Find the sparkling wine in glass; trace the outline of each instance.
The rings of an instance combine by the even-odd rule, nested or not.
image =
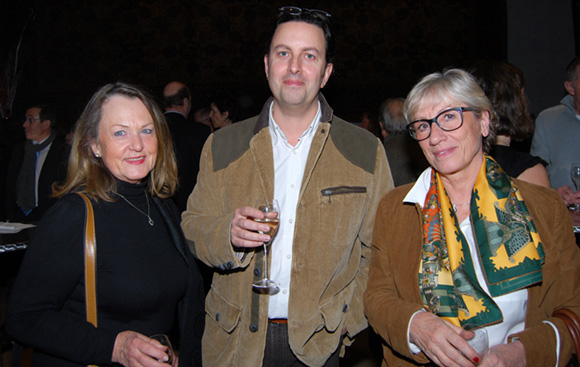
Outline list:
[[[580,190],[580,163],[572,163],[571,166],[570,172],[571,178],[575,185],[577,191]],[[576,204],[572,205],[571,209],[575,210],[579,210],[580,209],[580,205]]]
[[[166,353],[168,357],[168,360],[164,362],[164,361],[160,360],[158,361],[171,365],[173,365],[174,357],[174,352],[172,346],[168,337],[164,334],[157,334],[150,336],[150,338],[156,340],[163,345],[167,347]]]
[[[265,214],[265,218],[261,219],[255,218],[254,221],[266,224],[271,228],[267,231],[259,231],[260,233],[270,235],[270,242],[263,242],[264,256],[264,278],[254,282],[253,284],[253,288],[259,290],[264,290],[270,293],[277,293],[279,289],[278,285],[273,280],[269,279],[268,260],[268,248],[272,241],[274,236],[277,232],[279,225],[279,206],[277,200],[270,201],[266,201],[257,203],[257,208]]]

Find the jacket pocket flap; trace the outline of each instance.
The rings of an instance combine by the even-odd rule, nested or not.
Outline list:
[[[206,313],[225,331],[229,333],[233,331],[240,322],[242,308],[230,302],[219,294],[212,288],[207,297],[206,304]]]

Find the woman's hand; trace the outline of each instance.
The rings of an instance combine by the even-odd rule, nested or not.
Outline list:
[[[127,367],[167,367],[168,365],[158,360],[166,361],[168,357],[166,353],[167,347],[154,340],[136,332],[130,331],[125,331],[118,334],[115,341],[112,359],[113,362],[119,363]]]
[[[479,367],[526,367],[525,352],[523,345],[519,340],[508,344],[501,344],[491,348],[485,355]]]
[[[451,367],[474,367],[479,360],[477,353],[470,347],[465,339],[460,335],[464,329],[449,323],[429,312],[419,312],[413,318],[410,327],[410,341],[416,345],[435,363],[440,366]]]

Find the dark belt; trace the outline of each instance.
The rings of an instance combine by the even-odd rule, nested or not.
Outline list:
[[[268,319],[268,322],[276,324],[288,324],[288,320],[286,319]]]

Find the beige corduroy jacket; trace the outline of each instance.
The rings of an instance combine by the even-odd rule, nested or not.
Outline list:
[[[288,329],[290,347],[299,359],[309,366],[321,366],[336,349],[351,342],[353,337],[368,325],[363,312],[362,297],[366,284],[375,211],[380,199],[393,185],[384,149],[379,140],[367,131],[335,117],[323,97],[319,95],[322,117],[310,148],[298,201],[293,247]],[[260,115],[218,131],[209,138],[203,150],[197,184],[189,199],[187,209],[182,216],[182,227],[197,257],[217,270],[206,303],[206,327],[203,339],[203,366],[262,366],[268,320],[267,316],[269,296],[253,293],[251,285],[255,277],[261,277],[262,268],[261,251],[248,250],[241,258],[230,242],[230,225],[235,208],[254,205],[256,199],[274,197],[274,168],[268,118],[271,98],[265,105]],[[347,331],[346,337],[340,338],[344,324]]]

